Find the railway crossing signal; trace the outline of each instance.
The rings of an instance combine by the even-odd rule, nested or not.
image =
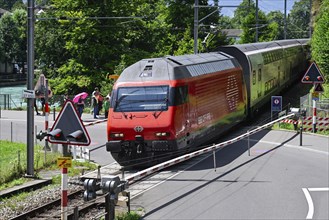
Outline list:
[[[323,89],[322,85],[317,83],[317,84],[314,85],[314,92],[316,92],[320,93],[324,92],[324,87]]]
[[[313,62],[308,69],[303,77],[301,82],[304,83],[315,83],[319,84],[324,82],[324,78],[322,74],[317,65]]]
[[[65,144],[80,145],[87,146],[91,143],[90,138],[84,125],[79,117],[72,101],[68,100],[57,117],[55,122],[49,133],[47,134],[49,142],[54,143],[61,144]]]

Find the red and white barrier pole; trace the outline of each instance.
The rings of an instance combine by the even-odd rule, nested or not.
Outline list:
[[[312,130],[314,134],[315,132],[316,134],[316,100],[313,100],[313,118],[312,123],[313,127],[312,128],[314,129]]]
[[[68,210],[67,205],[68,201],[67,196],[67,187],[68,183],[67,174],[67,169],[69,168],[62,168],[62,180],[61,187],[62,191],[61,194],[61,219],[63,220],[67,220],[67,212]]]
[[[48,101],[48,81],[46,78],[45,83],[46,83],[45,88],[46,88],[45,95],[45,104],[44,109],[45,107],[44,111],[45,115],[45,130],[48,134],[49,132],[49,113],[50,111]],[[45,151],[50,150],[49,146],[48,139],[45,139]]]

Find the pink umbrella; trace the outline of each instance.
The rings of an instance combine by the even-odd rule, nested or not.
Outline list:
[[[79,103],[78,102],[81,96],[81,99],[86,99],[87,96],[88,98],[88,93],[84,92],[82,92],[80,93],[74,96],[76,97],[73,98],[73,102],[75,103]]]

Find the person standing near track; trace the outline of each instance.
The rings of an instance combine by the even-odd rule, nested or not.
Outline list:
[[[95,87],[95,89],[92,94],[92,98],[91,105],[93,109],[93,113],[94,119],[97,119],[98,117],[99,112],[98,105],[98,100],[99,92],[98,87]]]

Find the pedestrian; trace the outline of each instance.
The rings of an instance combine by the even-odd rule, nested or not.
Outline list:
[[[98,117],[98,110],[99,112],[98,108],[99,104],[98,106],[98,100],[99,92],[98,87],[95,87],[95,89],[92,94],[92,99],[91,103],[93,110],[94,119],[97,119]]]
[[[36,113],[36,115],[40,115],[39,111],[38,113],[37,101],[36,103],[36,98],[34,98],[34,106]]]
[[[80,119],[81,118],[84,108],[84,101],[81,96],[80,97],[77,104],[77,108]]]
[[[108,113],[110,106],[110,98],[107,96],[106,96],[104,104],[105,118],[108,118]]]
[[[99,92],[98,98],[97,96],[98,102],[98,111],[97,115],[99,115],[101,110],[102,110],[103,106],[103,97]]]

